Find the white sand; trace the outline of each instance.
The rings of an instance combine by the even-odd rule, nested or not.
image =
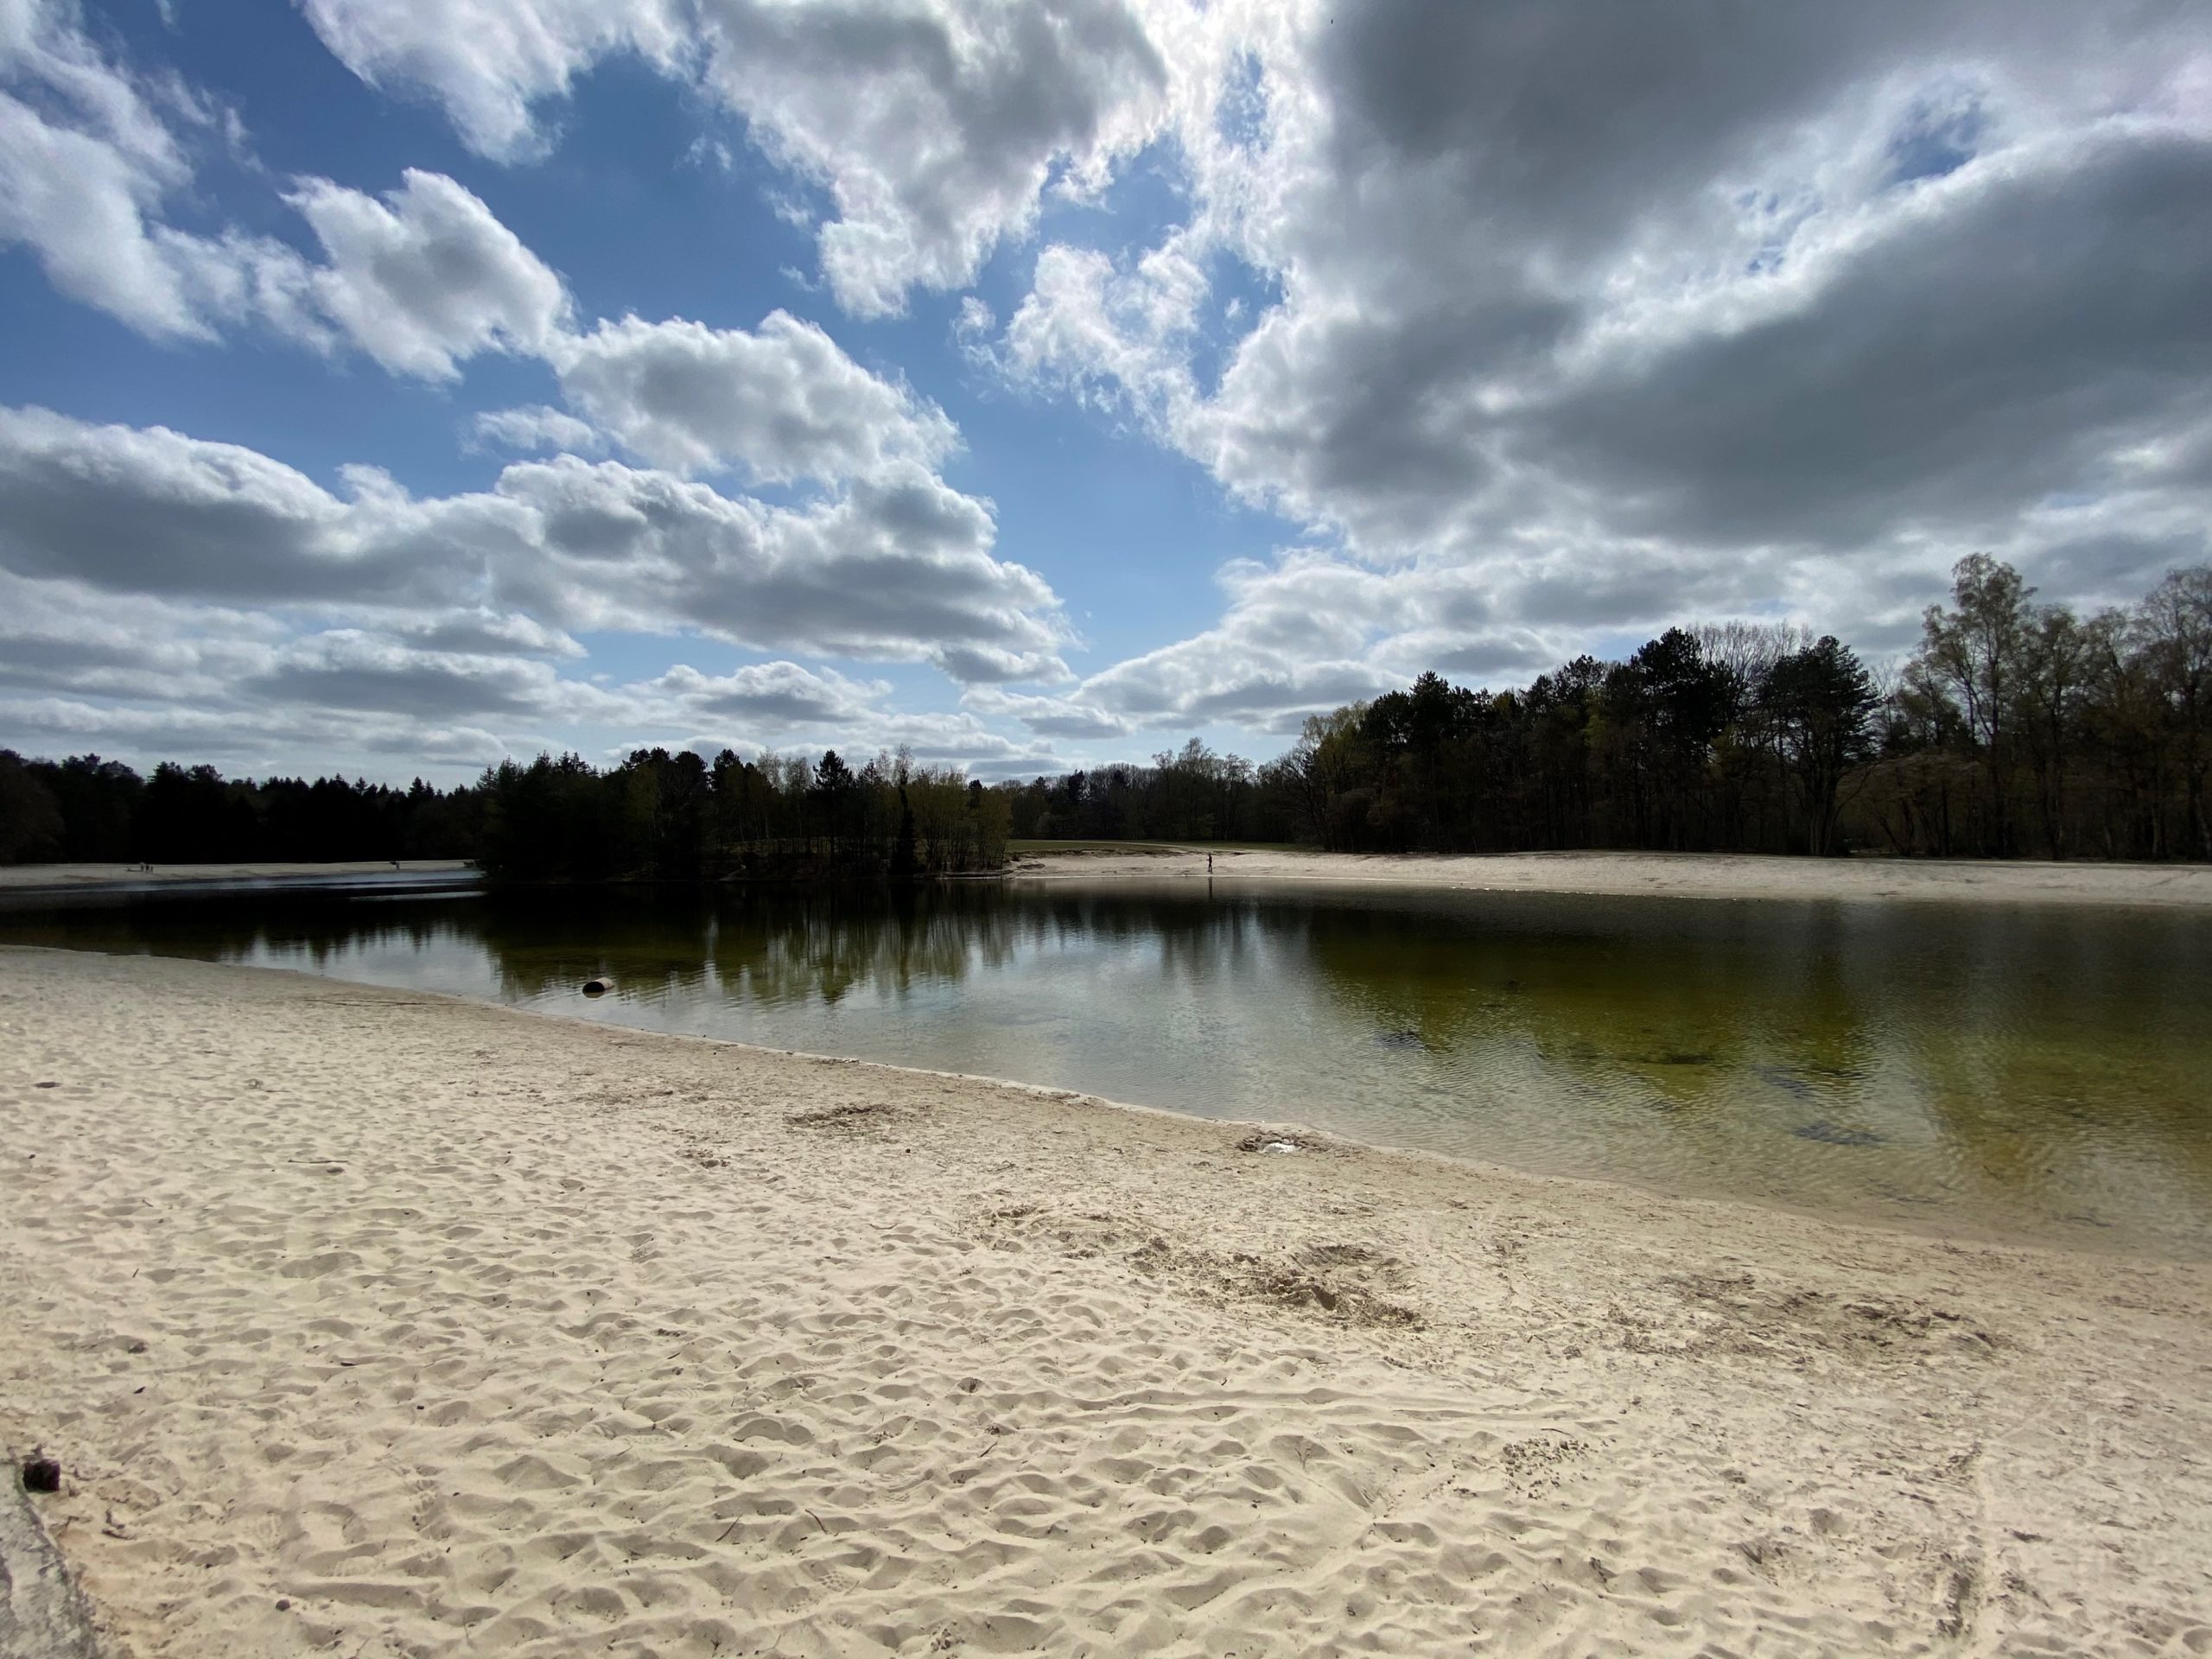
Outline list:
[[[780,1653],[2176,1654],[2212,1649],[2212,1268],[1938,1242],[1351,1147],[1240,1151],[1246,1131],[1011,1087],[671,1039],[281,974],[169,961],[5,950],[0,964],[0,1438],[57,1452],[71,1486],[41,1503],[110,1630],[136,1656]]]
[[[1599,852],[1465,855],[1329,854],[1291,851],[1214,852],[1213,874],[1219,879],[1341,882],[1417,887],[1739,899],[1927,899],[2193,907],[2212,906],[2212,866],[2012,861],[1933,861],[1868,856],[1821,860],[1751,855]],[[1026,879],[1201,878],[1207,874],[1207,849],[1202,846],[1153,851],[1027,852],[1014,861],[1014,874]]]
[[[34,864],[0,866],[0,889],[26,887],[81,887],[138,884],[175,884],[202,881],[334,877],[393,873],[393,861],[388,860],[347,862],[306,863],[261,862],[141,866],[118,863]],[[416,860],[399,861],[399,871],[415,875],[457,872],[468,867],[462,860]]]

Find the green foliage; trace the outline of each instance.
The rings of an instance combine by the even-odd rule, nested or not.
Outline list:
[[[1117,765],[1005,788],[1023,839],[1168,842],[1299,839],[1332,850],[1387,852],[1630,848],[1837,854],[1853,845],[1936,855],[2212,858],[2212,569],[2177,571],[2138,607],[2082,620],[2063,607],[2043,607],[2009,565],[1979,554],[1956,567],[1952,602],[1926,613],[1922,649],[1881,685],[1848,645],[1787,625],[1732,622],[1669,630],[1618,663],[1580,658],[1516,690],[1476,691],[1424,673],[1409,688],[1310,717],[1288,753],[1261,768],[1192,743],[1143,767]]]
[[[917,766],[907,753],[881,755],[856,772],[833,750],[814,763],[765,754],[756,764],[724,749],[710,765],[690,752],[636,750],[619,766],[602,772],[575,755],[506,762],[486,772],[477,788],[484,802],[483,868],[495,878],[516,881],[642,880],[682,880],[891,875],[899,878],[993,870],[1004,865],[1009,818],[1005,801],[952,771]]]
[[[1194,737],[1181,750],[1157,753],[1150,766],[1118,763],[982,791],[1003,804],[1014,837],[1023,840],[1284,842],[1298,840],[1302,816],[1286,759],[1260,768],[1239,756],[1218,754]]]
[[[2035,605],[2033,589],[2004,563],[1978,553],[1955,567],[1952,602],[1925,613],[1923,641],[1881,711],[1880,757],[1854,779],[1858,794],[1844,818],[1897,852],[2212,860],[2206,772],[2212,768],[2212,567],[2173,571],[2138,605],[2080,618],[2068,607]]]
[[[472,857],[476,854],[479,802],[471,790],[438,791],[418,780],[406,791],[343,778],[226,779],[212,766],[162,763],[147,778],[127,766],[91,753],[55,761],[28,760],[0,750],[0,862],[29,861],[194,863],[241,861],[317,862]]]

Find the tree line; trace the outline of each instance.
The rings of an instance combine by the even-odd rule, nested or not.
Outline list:
[[[916,876],[996,869],[1004,864],[1009,823],[1008,799],[954,770],[920,766],[906,752],[880,755],[855,771],[832,749],[817,760],[768,753],[748,762],[726,748],[710,762],[691,752],[650,748],[604,770],[572,753],[488,767],[474,785],[442,791],[416,779],[407,790],[342,779],[226,779],[212,766],[162,763],[149,776],[92,753],[48,762],[0,750],[0,862],[311,862],[445,858],[473,860],[494,878],[518,881],[774,878],[830,874]]]
[[[691,750],[639,749],[604,772],[573,754],[490,768],[477,786],[483,812],[479,862],[494,878],[533,880],[775,879],[827,875],[907,878],[995,870],[1005,862],[1009,820],[1006,798],[953,769],[921,766],[906,751],[880,754],[855,771],[833,748],[817,760],[768,753],[748,762],[725,747],[710,763]]]
[[[1144,766],[1112,766],[1012,786],[1015,834],[1047,838],[1297,841],[1344,851],[1495,851],[1608,848],[1835,854],[1855,848],[1909,855],[2212,860],[2206,773],[2212,768],[2212,567],[2174,571],[2139,603],[2083,616],[2065,605],[2044,605],[2009,564],[1979,553],[1955,566],[1950,601],[1926,610],[1918,649],[1878,673],[1839,639],[1790,625],[1729,622],[1672,628],[1619,662],[1583,656],[1516,690],[1474,690],[1425,673],[1409,688],[1309,718],[1288,753],[1261,766],[1193,742]]]
[[[406,790],[343,778],[225,779],[213,766],[162,763],[145,776],[125,764],[88,753],[56,761],[23,759],[13,751],[0,750],[0,862],[319,862],[473,857],[478,836],[478,799],[473,790],[440,791],[417,779]]]
[[[2212,860],[2212,566],[2174,571],[2138,603],[2088,614],[2044,603],[2006,563],[1978,553],[1955,566],[1949,601],[1927,609],[1917,650],[1878,671],[1836,639],[1785,624],[1728,622],[1671,628],[1619,662],[1583,656],[1517,689],[1478,691],[1425,673],[1408,688],[1309,718],[1289,751],[1262,766],[1192,741],[1143,765],[1121,763],[993,786],[887,753],[855,770],[832,749],[818,758],[642,749],[604,770],[573,754],[494,766],[470,787],[397,789],[340,779],[225,779],[211,767],[162,764],[148,777],[93,754],[45,762],[0,750],[0,861],[311,861],[454,856],[516,880],[933,874],[1001,868],[1009,838],[1301,842],[1349,852],[1624,849]]]

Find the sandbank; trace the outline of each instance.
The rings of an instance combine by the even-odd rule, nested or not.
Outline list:
[[[293,863],[280,862],[155,865],[149,867],[118,863],[32,864],[0,866],[0,890],[22,888],[84,888],[124,886],[170,885],[213,881],[303,880],[396,873],[392,860],[345,862]],[[462,871],[469,866],[459,860],[398,861],[397,873],[413,875],[442,874]]]
[[[38,1503],[111,1638],[136,1656],[1139,1653],[2175,1653],[2212,1646],[2212,1270],[2200,1265],[1943,1241],[1144,1112],[1031,1089],[634,1032],[303,976],[167,959],[0,949],[0,1440],[58,1453],[67,1486]]]
[[[1875,856],[1820,859],[1751,855],[1582,852],[1452,855],[1229,850],[1211,854],[1216,880],[1362,884],[1379,887],[1647,896],[1866,901],[1893,899],[2167,907],[2212,907],[2212,865],[1911,860]],[[1095,842],[1065,853],[1039,851],[1033,842],[1011,866],[1014,877],[1028,880],[1205,878],[1209,850],[1202,845],[1140,851],[1098,850]]]

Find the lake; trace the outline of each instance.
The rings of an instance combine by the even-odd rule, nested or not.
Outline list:
[[[1203,880],[964,883],[900,891],[566,892],[487,895],[456,884],[367,878],[342,886],[15,896],[0,907],[0,940],[290,968],[379,985],[432,989],[631,1027],[1007,1077],[1223,1119],[1294,1121],[1352,1139],[1645,1186],[2044,1242],[2212,1258],[2212,926],[2189,912],[1435,893]],[[612,977],[613,994],[587,1000],[578,988],[595,975]]]

